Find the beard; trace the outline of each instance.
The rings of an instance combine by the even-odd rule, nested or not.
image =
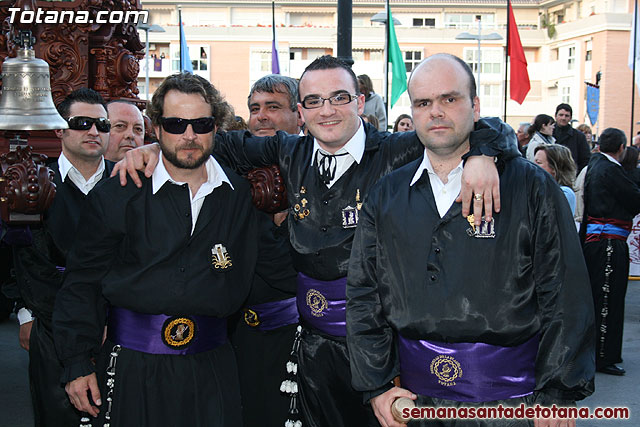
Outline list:
[[[160,147],[164,158],[177,168],[186,169],[197,169],[207,161],[213,150],[213,144],[210,145],[208,149],[197,143],[190,143],[181,146],[172,151],[164,143],[160,137],[159,141]],[[200,155],[191,154],[186,158],[182,159],[178,158],[178,151],[181,149],[200,149],[201,151]]]

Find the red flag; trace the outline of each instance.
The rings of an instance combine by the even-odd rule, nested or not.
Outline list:
[[[508,1],[508,54],[510,58],[510,97],[521,105],[530,89],[530,81],[527,69],[527,63],[514,16],[510,1]]]

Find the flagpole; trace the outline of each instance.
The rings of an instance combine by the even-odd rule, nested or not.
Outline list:
[[[507,118],[507,96],[508,74],[508,69],[509,47],[509,40],[510,42],[509,31],[510,24],[509,22],[510,18],[509,7],[510,0],[507,0],[507,26],[506,37],[505,60],[505,67],[504,90],[504,108],[503,121],[506,122]]]
[[[635,95],[635,86],[636,66],[637,58],[636,60],[637,51],[636,53],[638,34],[638,18],[638,4],[636,0],[634,7],[633,26],[633,55],[632,78],[632,89],[631,112],[631,123],[629,143],[630,145],[634,135],[634,117]]]
[[[390,29],[390,9],[389,0],[386,0],[386,10],[385,33],[385,56],[384,77],[384,81],[385,97],[384,101],[385,105],[385,112],[388,118],[389,116],[389,56],[389,51]]]
[[[183,45],[183,41],[181,27],[182,23],[181,16],[181,9],[178,9],[179,32],[180,49],[181,48],[182,50]],[[181,73],[183,69],[183,53],[181,50],[180,55],[180,60],[179,62],[180,68]]]

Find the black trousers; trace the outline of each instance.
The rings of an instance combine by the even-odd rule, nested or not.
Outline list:
[[[243,409],[244,427],[282,427],[287,419],[290,402],[290,397],[280,391],[280,385],[286,375],[286,364],[289,358],[296,331],[297,324],[288,325],[280,328],[268,331],[261,331],[246,324],[242,315],[235,322],[231,338],[237,360]]]
[[[231,344],[228,342],[213,350],[190,355],[155,355],[122,348],[116,358],[111,417],[110,427],[147,427],[170,426],[209,427],[237,427],[242,425],[242,415],[236,363]],[[106,371],[114,344],[107,339],[98,360],[97,371],[102,403],[98,420],[92,419],[93,426],[102,426],[108,408]]]
[[[302,334],[298,357],[298,380],[301,409],[304,421],[304,426],[317,427],[357,427],[380,426],[370,405],[363,403],[363,397],[362,393],[355,391],[352,386],[348,352],[345,340],[339,337],[335,338],[324,336],[305,327]]]
[[[33,323],[30,337],[29,364],[29,376],[34,415],[35,427],[75,427],[80,424],[81,414],[72,406],[61,382],[63,368],[56,355],[50,322],[36,318]]]
[[[625,300],[628,283],[629,263],[629,252],[627,242],[615,239],[606,239],[601,241],[585,243],[583,250],[589,274],[594,303],[596,322],[596,369],[622,362],[622,348]],[[610,271],[607,278],[606,271]]]

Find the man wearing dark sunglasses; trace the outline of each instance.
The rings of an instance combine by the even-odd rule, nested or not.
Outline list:
[[[52,334],[52,314],[56,295],[61,286],[67,258],[77,228],[79,215],[85,209],[87,196],[99,182],[107,179],[113,166],[113,162],[105,161],[103,155],[108,144],[109,126],[105,102],[98,93],[90,89],[82,88],[71,93],[58,107],[59,114],[68,121],[69,129],[55,131],[61,142],[62,152],[57,161],[49,165],[55,173],[56,196],[52,205],[45,214],[43,224],[38,227],[32,227],[33,245],[25,247],[14,246],[14,257],[17,283],[26,308],[21,309],[18,317],[21,324],[19,337],[21,346],[29,351],[30,361],[29,368],[31,392],[34,411],[35,424],[39,426],[67,426],[80,424],[81,414],[71,404],[60,383],[63,368],[56,356]]]
[[[70,400],[77,409],[99,418],[98,424],[149,426],[236,426],[242,424],[241,404],[235,356],[227,337],[227,317],[239,310],[248,295],[257,255],[255,215],[250,200],[248,183],[229,169],[220,165],[211,155],[215,132],[230,114],[230,108],[216,89],[202,77],[185,73],[168,77],[155,93],[148,111],[161,147],[156,170],[140,191],[132,184],[122,189],[117,180],[109,180],[92,194],[80,221],[74,248],[70,253],[63,287],[58,294],[53,318],[56,346],[64,368],[63,379]],[[107,334],[103,345],[103,331],[106,324]],[[97,354],[95,366],[90,360]]]

